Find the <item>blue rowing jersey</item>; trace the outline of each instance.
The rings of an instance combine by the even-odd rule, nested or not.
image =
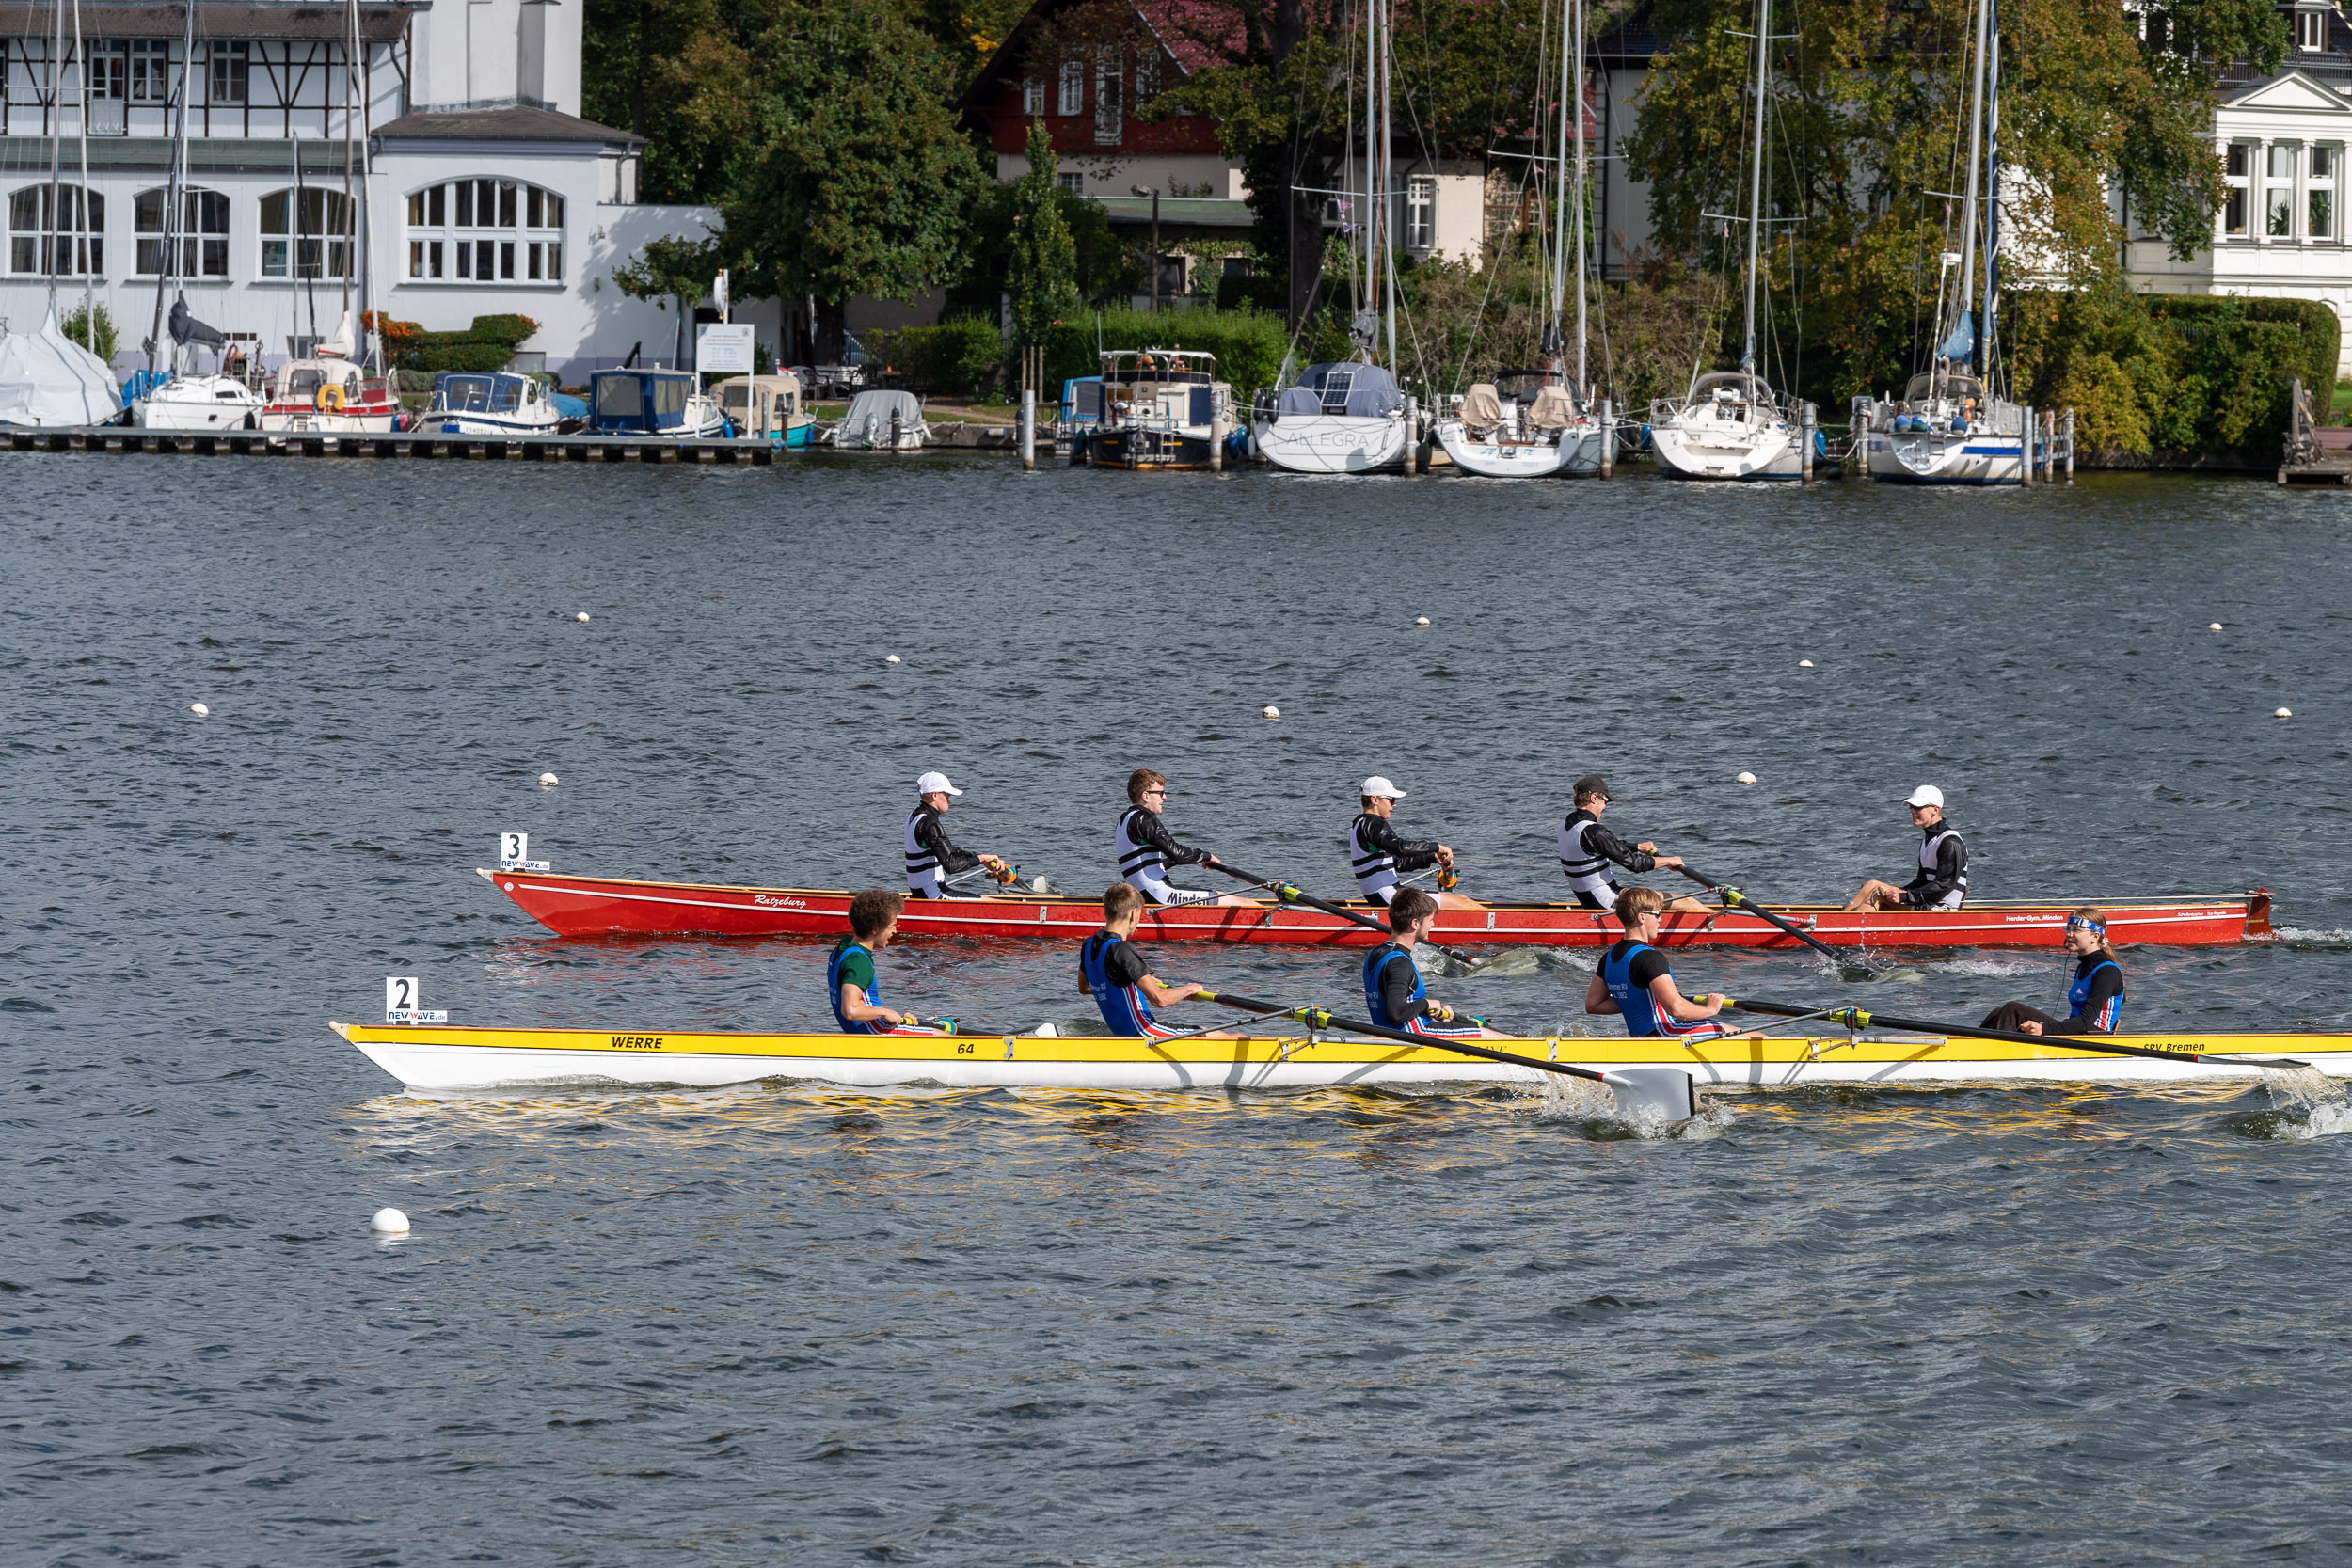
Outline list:
[[[863,1001],[869,1006],[879,1006],[879,988],[872,960],[873,954],[851,937],[839,942],[829,958],[827,975],[828,995],[840,1030],[848,1033],[873,1034],[889,1032],[884,1021],[852,1021],[842,1011],[840,991],[844,983],[857,985]]]
[[[1095,932],[1083,942],[1080,957],[1082,974],[1110,1032],[1115,1036],[1146,1036],[1154,1018],[1149,1003],[1136,984],[1113,979],[1108,971],[1108,957],[1124,941],[1105,929]]]
[[[1629,1037],[1655,1037],[1661,1033],[1656,1004],[1645,984],[1636,983],[1630,970],[1641,954],[1657,952],[1648,944],[1627,938],[1605,952],[1599,967],[1600,977],[1622,1015]]]
[[[2119,1026],[2122,1007],[2125,1000],[2121,967],[2111,960],[2105,960],[2081,974],[2071,986],[2069,992],[2072,1018],[2084,1019],[2090,1029],[2112,1034]],[[2116,970],[2118,990],[2102,1000],[2097,1008],[2086,1019],[2084,1008],[2090,1000],[2094,978],[2103,968]]]
[[[1362,962],[1361,976],[1368,1015],[1374,1022],[1385,1028],[1404,1029],[1425,1009],[1416,1009],[1411,1016],[1404,1018],[1393,1017],[1385,1005],[1381,980],[1388,964],[1403,961],[1412,976],[1412,987],[1406,1004],[1426,1002],[1425,985],[1416,963],[1404,948],[1390,942],[1375,950]]]

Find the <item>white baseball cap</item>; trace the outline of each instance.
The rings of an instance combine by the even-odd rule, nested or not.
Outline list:
[[[1384,776],[1375,775],[1365,779],[1360,786],[1359,796],[1392,799],[1403,799],[1406,793]]]
[[[952,786],[946,775],[935,770],[923,773],[915,783],[918,795],[943,793],[952,797],[959,796],[963,792]]]
[[[1945,798],[1941,790],[1934,785],[1921,784],[1903,802],[1908,808],[1931,807],[1942,809],[1945,804]]]

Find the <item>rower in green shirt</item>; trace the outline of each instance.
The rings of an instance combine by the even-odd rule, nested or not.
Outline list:
[[[905,900],[905,895],[872,888],[854,895],[848,912],[851,929],[836,945],[828,960],[827,982],[833,1009],[841,1029],[846,1033],[932,1035],[944,1032],[922,1023],[916,1017],[881,1006],[873,956],[889,944]]]

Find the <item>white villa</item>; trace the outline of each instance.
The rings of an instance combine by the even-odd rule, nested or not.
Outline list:
[[[187,82],[187,193],[179,278],[195,316],[254,345],[270,365],[333,333],[348,303],[433,330],[463,329],[478,315],[518,313],[541,324],[522,360],[570,383],[641,348],[644,362],[675,360],[676,315],[618,293],[610,277],[651,237],[701,234],[717,220],[707,209],[636,203],[641,138],[580,119],[581,0],[476,0],[435,9],[427,0],[359,0],[358,71],[347,72],[355,19],[348,4],[82,5],[78,48],[72,7],[0,2],[0,190],[7,199],[8,264],[0,278],[0,322],[23,330],[37,326],[48,309],[52,261],[60,316],[94,298],[118,325],[117,371],[144,366],[164,252],[165,194],[183,76]],[[52,128],[64,133],[56,150],[58,198],[51,198]]]

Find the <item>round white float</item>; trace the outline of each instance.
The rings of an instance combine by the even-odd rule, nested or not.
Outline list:
[[[588,612],[583,611],[576,613],[575,620],[580,623],[588,623],[591,618]]]
[[[894,654],[886,657],[885,661],[888,664],[898,664],[901,662],[900,657]]]
[[[208,705],[201,702],[198,702],[191,705],[189,710],[192,714],[199,718],[208,716],[210,711]]]
[[[2275,710],[2274,717],[2280,719],[2287,719],[2293,717],[2291,708],[2281,706]]]
[[[406,1215],[397,1208],[386,1207],[376,1211],[371,1221],[371,1229],[375,1232],[391,1234],[405,1233],[410,1230],[410,1224]]]
[[[1743,771],[1737,775],[1736,782],[1743,785],[1753,784],[1756,783],[1756,777],[1753,772]]]
[[[539,784],[544,787],[554,787],[558,785],[559,782],[558,776],[552,772],[543,772],[539,777]]]
[[[1269,704],[1262,709],[1262,716],[1268,720],[1275,720],[1280,717],[1279,708]]]

